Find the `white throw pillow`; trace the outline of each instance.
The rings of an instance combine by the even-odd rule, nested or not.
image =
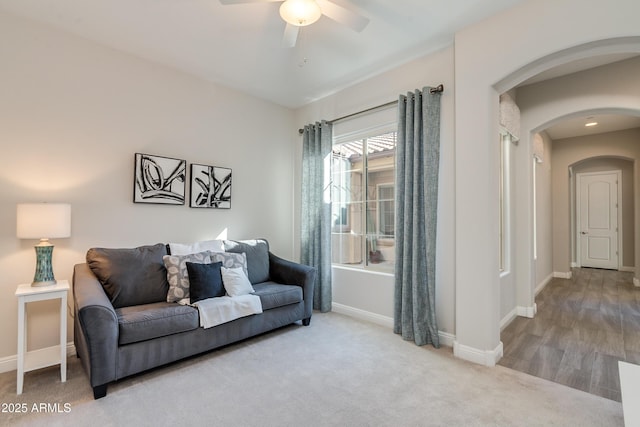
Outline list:
[[[225,252],[223,240],[211,240],[207,241],[202,241],[191,243],[186,244],[180,243],[169,243],[171,255],[176,255],[178,256],[185,255],[207,251],[216,252]]]
[[[249,294],[255,292],[247,276],[241,267],[235,268],[228,268],[222,267],[221,270],[223,284],[228,295],[232,297]]]

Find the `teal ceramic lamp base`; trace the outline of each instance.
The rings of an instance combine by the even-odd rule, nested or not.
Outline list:
[[[35,287],[53,285],[57,283],[54,277],[52,266],[52,255],[54,246],[46,240],[42,240],[39,244],[35,246],[36,256],[36,269],[33,282],[31,286]]]

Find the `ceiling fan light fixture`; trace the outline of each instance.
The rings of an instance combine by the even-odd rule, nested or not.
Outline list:
[[[288,23],[295,26],[307,26],[317,21],[321,17],[322,13],[320,7],[315,0],[287,0],[282,3],[279,10],[281,17]]]

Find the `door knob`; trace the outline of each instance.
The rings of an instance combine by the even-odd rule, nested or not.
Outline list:
[[[581,230],[581,234],[585,235],[589,233],[588,232],[582,231]]]

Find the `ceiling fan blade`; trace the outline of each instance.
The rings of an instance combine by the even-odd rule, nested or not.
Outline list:
[[[284,33],[282,41],[282,48],[291,48],[295,47],[300,27],[287,23]]]
[[[359,14],[330,1],[326,0],[316,0],[316,2],[320,7],[323,14],[331,19],[347,26],[351,28],[355,31],[360,32],[368,25],[369,19]]]
[[[221,4],[226,5],[239,4],[252,3],[273,2],[281,2],[285,0],[219,0]]]

